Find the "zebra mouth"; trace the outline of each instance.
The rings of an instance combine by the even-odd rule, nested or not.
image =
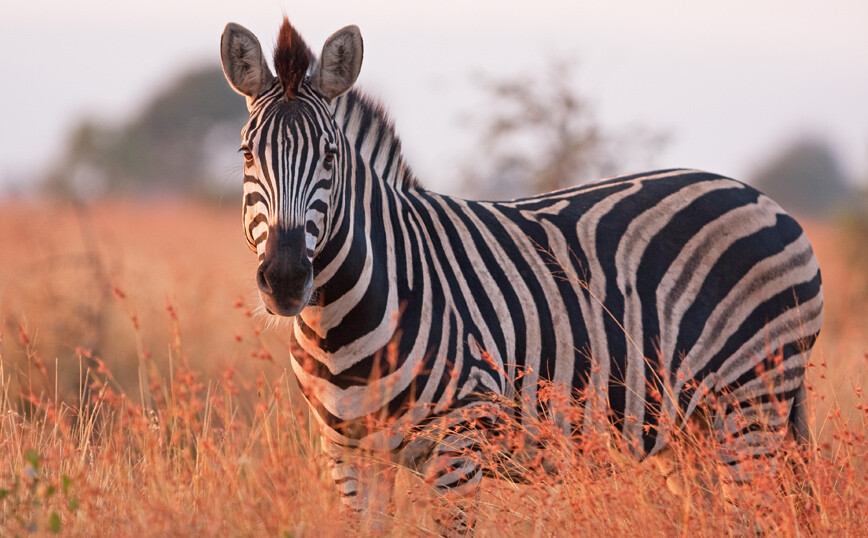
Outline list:
[[[269,306],[267,302],[264,301],[265,309],[269,314],[277,316],[287,317],[291,317],[299,314],[303,309],[303,305],[300,303],[291,306],[287,308],[283,307]]]
[[[309,303],[312,295],[312,274],[311,277],[299,293],[295,294],[271,294],[260,290],[260,298],[267,312],[273,315],[287,317],[297,316]]]

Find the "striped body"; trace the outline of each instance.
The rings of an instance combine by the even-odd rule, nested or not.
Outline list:
[[[275,250],[299,252],[300,265],[309,262],[311,279],[307,298],[294,319],[291,366],[321,427],[337,487],[349,505],[364,511],[369,500],[361,474],[343,454],[345,448],[377,449],[428,475],[436,488],[470,494],[479,483],[483,470],[471,456],[498,415],[497,407],[525,422],[537,421],[539,386],[548,384],[583,404],[582,413],[555,413],[554,419],[569,436],[597,427],[601,416],[608,416],[638,458],[662,449],[666,431],[678,427],[710,398],[725,401],[711,416],[724,463],[742,480],[741,463],[756,456],[773,455],[794,416],[793,403],[804,395],[803,377],[808,353],[819,330],[822,311],[821,274],[807,239],[798,224],[776,204],[749,186],[717,175],[687,170],[670,170],[620,177],[512,202],[475,202],[439,195],[419,187],[401,156],[400,144],[382,110],[354,90],[327,100],[304,79],[290,100],[285,97],[286,80],[276,80],[248,101],[252,117],[241,135],[246,155],[244,222],[250,244],[266,267],[267,295],[279,284],[267,275]],[[409,434],[447,424],[455,430],[420,439]]]

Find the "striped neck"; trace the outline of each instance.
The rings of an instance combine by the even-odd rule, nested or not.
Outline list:
[[[341,162],[333,185],[328,238],[314,259],[316,297],[314,306],[309,306],[298,316],[295,331],[296,340],[304,349],[336,374],[351,366],[360,359],[378,352],[389,344],[395,333],[400,307],[392,226],[400,219],[405,192],[418,186],[410,169],[403,160],[400,142],[383,108],[355,90],[334,101],[334,117],[340,139]]]

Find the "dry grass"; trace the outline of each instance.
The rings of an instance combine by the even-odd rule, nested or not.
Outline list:
[[[317,448],[318,439],[287,366],[286,344],[279,331],[265,333],[249,311],[255,305],[251,282],[256,259],[245,248],[237,211],[208,209],[193,205],[104,205],[88,208],[7,205],[0,208],[0,241],[4,255],[0,281],[0,535],[48,534],[55,531],[68,535],[230,535],[331,536],[378,532],[343,515]],[[655,465],[634,461],[589,438],[583,452],[555,439],[552,455],[565,466],[560,484],[541,476],[531,487],[486,480],[479,510],[478,534],[504,536],[552,535],[739,536],[760,528],[769,535],[865,535],[868,529],[868,406],[864,398],[868,357],[868,262],[860,253],[867,238],[829,225],[813,224],[807,227],[823,269],[827,310],[823,333],[810,364],[811,419],[818,450],[806,455],[797,476],[786,466],[776,475],[764,475],[738,493],[744,498],[737,509],[725,501],[707,434],[689,431],[671,454],[679,461],[674,478],[688,493],[674,496]],[[396,491],[397,515],[389,519],[392,535],[427,535],[432,500],[421,480],[402,470]],[[815,493],[806,503],[804,485]]]

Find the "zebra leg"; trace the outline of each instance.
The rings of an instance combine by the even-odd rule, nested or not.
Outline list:
[[[772,528],[775,518],[771,510],[770,499],[758,492],[770,490],[753,486],[757,480],[777,480],[782,451],[791,428],[790,420],[796,394],[802,382],[800,378],[788,382],[781,376],[767,373],[737,388],[722,397],[713,416],[713,425],[721,464],[724,468],[720,475],[722,492],[729,508],[740,512],[746,525],[756,533],[764,533],[768,528]],[[793,382],[798,383],[795,387],[791,386]]]
[[[703,476],[695,472],[702,468],[698,464],[681,456],[681,451],[703,450],[696,441],[710,439],[712,432],[711,418],[706,412],[706,408],[700,408],[684,420],[681,425],[668,433],[671,438],[670,443],[648,459],[654,463],[668,490],[677,497],[693,496],[697,491],[704,495],[711,493],[713,483],[709,483]]]
[[[789,422],[795,394],[775,392],[768,392],[760,396],[756,395],[755,385],[765,382],[761,379],[757,379],[735,390],[723,400],[713,416],[713,427],[718,445],[721,461],[729,470],[728,474],[732,481],[740,483],[750,481],[757,473],[766,473],[775,474],[777,463],[776,456],[783,447],[790,428]]]
[[[328,467],[343,505],[357,517],[363,525],[374,531],[384,531],[388,529],[393,509],[391,505],[397,468],[389,461],[376,458],[373,454],[368,457],[360,452],[351,450],[323,439],[323,449],[328,460]]]
[[[651,461],[656,465],[658,472],[662,477],[668,490],[674,495],[678,497],[686,495],[687,489],[680,471],[679,465],[673,454],[671,449],[666,448],[651,457]]]
[[[434,519],[439,533],[445,536],[466,536],[472,534],[475,521],[475,511],[478,501],[482,476],[482,450],[485,440],[484,429],[477,420],[470,420],[447,429],[442,433],[428,458],[422,465],[422,475],[427,483],[432,486],[438,498]]]

